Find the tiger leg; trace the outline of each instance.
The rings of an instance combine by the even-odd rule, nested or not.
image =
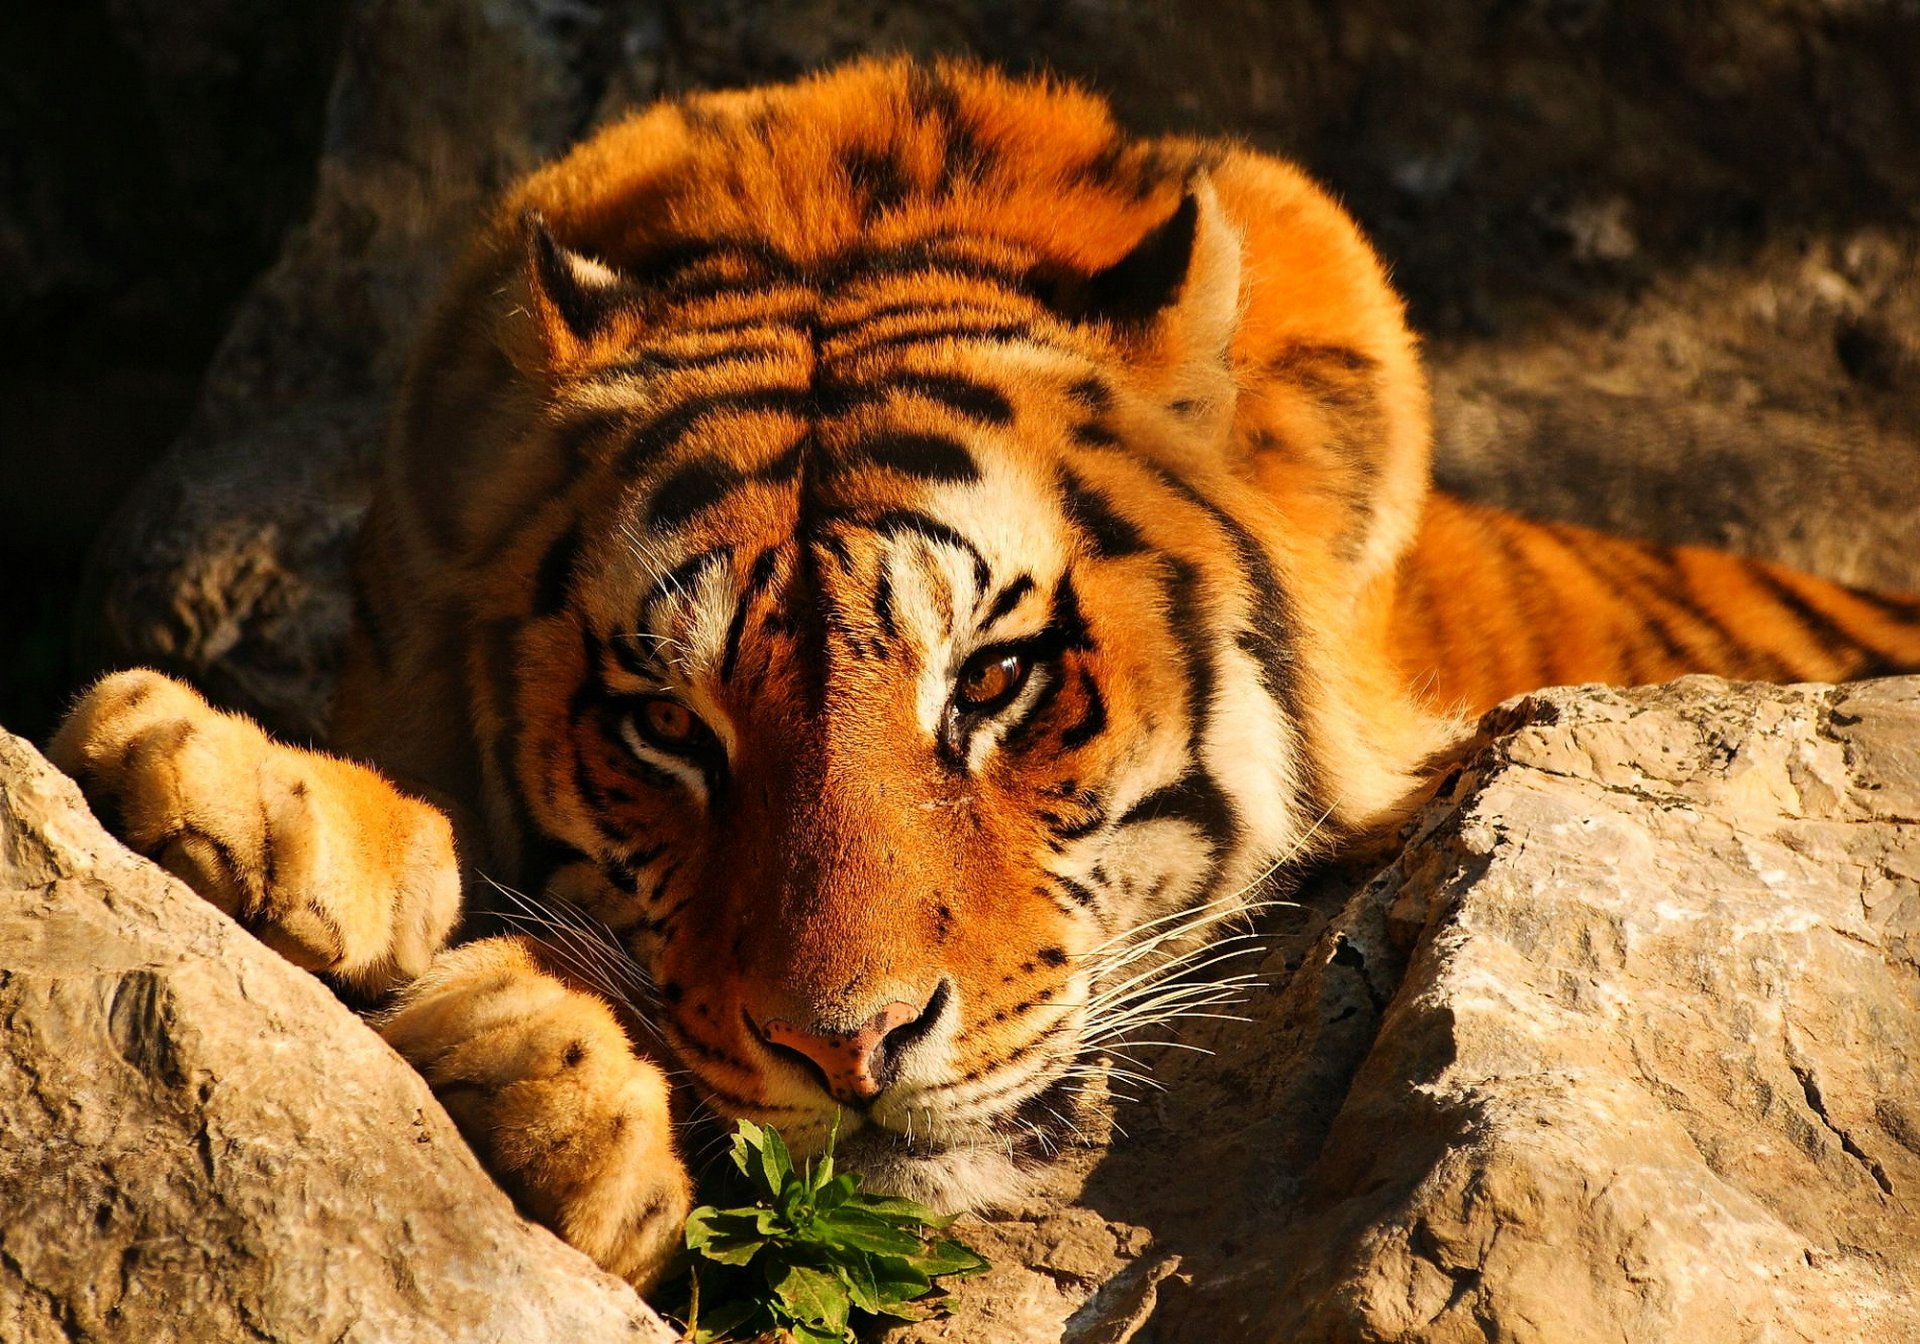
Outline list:
[[[425,970],[460,913],[459,875],[451,826],[440,810],[402,793],[367,766],[277,743],[249,719],[213,709],[195,691],[156,672],[115,673],[93,686],[70,713],[48,747],[53,762],[76,779],[102,818],[132,849],[153,858],[296,965],[335,976],[343,987],[379,994]]]
[[[610,1271],[645,1291],[672,1262],[691,1203],[691,1183],[673,1147],[666,1077],[655,1064],[639,1057],[606,1001],[576,986],[543,959],[538,945],[522,938],[500,936],[441,953],[427,973],[407,987],[378,1024],[385,1038],[420,1071],[483,1162],[526,1212]]]

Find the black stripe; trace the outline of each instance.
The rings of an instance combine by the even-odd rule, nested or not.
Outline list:
[[[894,616],[894,599],[890,566],[882,565],[876,580],[873,602],[874,616],[884,639],[891,640],[897,636],[897,628]]]
[[[579,523],[577,518],[549,547],[538,563],[534,581],[533,615],[540,618],[561,611],[569,597],[582,543]]]
[[[1619,540],[1616,555],[1624,555],[1637,572],[1618,578],[1612,586],[1629,600],[1673,656],[1691,670],[1714,670],[1730,676],[1756,676],[1773,680],[1787,680],[1792,670],[1778,657],[1752,647],[1693,599],[1687,578],[1679,569],[1676,553],[1638,542]],[[1689,650],[1684,643],[1685,630],[1676,628],[1655,608],[1658,604],[1703,628],[1715,650],[1704,655]]]
[[[1149,468],[1173,490],[1200,508],[1229,538],[1254,598],[1251,623],[1235,641],[1252,656],[1258,667],[1262,687],[1298,731],[1306,722],[1292,651],[1287,643],[1288,633],[1296,627],[1292,603],[1278,579],[1271,560],[1248,530],[1223,508],[1187,482],[1164,468],[1153,466]],[[1298,752],[1299,774],[1295,802],[1307,816],[1320,814],[1324,784],[1310,752]]]
[[[813,431],[809,429],[800,434],[779,454],[747,473],[743,479],[761,484],[786,484],[798,478],[808,450],[814,443]]]
[[[1037,656],[1055,659],[1068,650],[1082,651],[1091,650],[1093,645],[1073,579],[1073,574],[1070,569],[1063,572],[1051,597],[1048,624],[1025,644]]]
[[[1574,542],[1573,536],[1552,525],[1543,525],[1543,533],[1557,545],[1565,557],[1607,595],[1624,604],[1640,618],[1642,627],[1651,633],[1664,654],[1670,659],[1685,664],[1693,661],[1693,655],[1680,643],[1674,630],[1661,612],[1649,608],[1644,595],[1635,588],[1624,585],[1611,573],[1596,566]],[[1625,647],[1628,675],[1635,683],[1651,680],[1656,674],[1656,669],[1649,669],[1639,657],[1636,644],[1630,640]]]
[[[1848,585],[1840,585],[1850,598],[1867,606],[1883,619],[1898,624],[1908,624],[1920,622],[1920,595],[1907,595],[1883,593]]]
[[[1053,836],[1062,841],[1070,841],[1082,838],[1102,828],[1108,819],[1104,810],[1096,809],[1080,822],[1058,824],[1052,828]]]
[[[1070,432],[1075,442],[1083,446],[1103,449],[1115,447],[1120,443],[1120,436],[1108,425],[1098,421],[1090,421],[1075,425]]]
[[[666,598],[677,597],[690,589],[702,572],[712,564],[729,562],[734,554],[731,545],[722,544],[690,556],[659,577],[649,588],[639,606],[639,628],[645,630],[650,624],[646,617],[654,605]]]
[[[994,598],[984,617],[978,623],[979,630],[984,633],[1010,613],[1026,594],[1034,588],[1033,578],[1027,574],[1021,574],[1002,588]]]
[[[949,322],[968,321],[986,324],[1005,323],[1012,320],[1005,308],[985,303],[931,302],[924,296],[890,301],[873,306],[855,316],[817,324],[816,333],[821,340],[829,341],[864,332],[870,327],[893,318],[910,316],[939,317]]]
[[[658,653],[658,641],[644,633],[615,633],[609,637],[604,647],[617,665],[631,676],[645,680],[662,680],[666,674],[666,669]]]
[[[650,530],[671,531],[726,497],[741,480],[740,473],[723,463],[711,460],[698,460],[677,470],[655,492],[648,505],[648,526]]]
[[[1523,627],[1522,637],[1527,647],[1532,669],[1551,683],[1555,678],[1554,643],[1549,637],[1546,621],[1538,610],[1536,595],[1539,591],[1541,576],[1537,567],[1524,556],[1517,539],[1496,519],[1488,525],[1488,531],[1501,560],[1500,576],[1516,608]]]
[[[904,201],[912,190],[912,184],[902,163],[893,155],[884,150],[855,147],[842,153],[841,166],[848,179],[849,187],[863,198],[865,216],[869,221],[876,215],[894,208]]]
[[[1026,268],[1013,268],[997,260],[954,249],[949,241],[938,236],[920,239],[884,249],[870,249],[849,253],[820,276],[823,285],[831,290],[856,282],[903,280],[923,283],[946,276],[989,282],[1014,293],[1029,294],[1033,287],[1033,278]]]
[[[605,690],[590,678],[581,683],[569,698],[566,744],[572,755],[572,776],[574,785],[603,844],[617,850],[628,841],[625,832],[612,821],[610,798],[594,777],[583,741],[587,735],[599,739],[604,730],[603,718],[608,702]],[[645,781],[659,788],[674,782],[662,772],[630,755],[623,757],[623,762]],[[591,631],[582,630],[588,669],[598,665],[599,653]]]
[[[911,112],[921,121],[943,135],[944,141],[941,168],[936,186],[938,193],[950,193],[957,184],[978,182],[995,159],[992,150],[980,139],[980,129],[963,105],[957,90],[939,72],[915,66],[909,73],[908,95]]]
[[[953,320],[936,325],[902,330],[851,342],[845,347],[834,352],[835,358],[848,358],[911,345],[944,341],[987,343],[1037,339],[1030,324],[1017,321],[982,323]]]
[[[1087,668],[1082,667],[1077,670],[1079,686],[1086,699],[1086,706],[1081,718],[1061,733],[1061,744],[1064,749],[1073,750],[1080,748],[1101,734],[1106,728],[1108,720],[1104,699],[1093,676]],[[1067,832],[1060,832],[1065,838]]]
[[[992,584],[991,569],[983,555],[974,544],[947,524],[918,511],[906,509],[893,509],[871,515],[839,514],[836,519],[844,524],[869,530],[891,540],[904,533],[916,535],[931,543],[949,546],[962,551],[971,560],[976,587],[983,592]]]
[[[1360,400],[1372,400],[1372,387],[1361,385],[1378,373],[1379,361],[1355,347],[1295,342],[1287,346],[1267,362],[1266,369],[1270,375],[1292,382],[1336,405],[1351,405]]]
[[[1821,646],[1856,663],[1884,661],[1884,653],[1840,626],[1833,617],[1818,608],[1781,575],[1756,562],[1746,567],[1746,572],[1800,623]]]
[[[810,305],[797,305],[794,312],[764,312],[704,323],[684,321],[677,324],[683,335],[724,335],[765,328],[790,329],[794,323],[805,320]]]
[[[630,359],[595,369],[586,380],[590,382],[609,382],[628,377],[649,378],[668,373],[710,370],[732,364],[762,360],[789,353],[789,347],[778,343],[762,343],[733,346],[700,353],[679,353],[667,350],[647,350]]]
[[[1212,634],[1206,627],[1198,599],[1199,571],[1187,561],[1170,556],[1163,558],[1166,572],[1167,618],[1182,652],[1190,718],[1189,751],[1196,755],[1204,742],[1211,717],[1217,677],[1211,654]]]
[[[1089,486],[1072,470],[1062,467],[1059,477],[1065,511],[1069,520],[1091,543],[1095,556],[1105,559],[1137,554],[1147,549],[1143,536],[1135,526],[1117,513],[1111,502],[1103,493]]]
[[[1002,752],[1018,751],[1030,738],[1033,728],[1058,697],[1063,684],[1063,678],[1057,669],[1049,669],[1041,674],[1045,679],[1021,715],[1003,729],[998,745]],[[967,752],[963,746],[963,758]]]
[[[1090,376],[1074,382],[1066,391],[1069,397],[1097,417],[1111,413],[1115,399],[1112,387],[1099,377]]]
[[[781,411],[804,419],[811,410],[808,389],[774,386],[687,398],[638,427],[619,458],[618,472],[629,479],[648,468],[704,420],[732,415],[743,416]]]
[[[967,447],[946,435],[919,433],[880,434],[855,443],[836,456],[830,465],[835,473],[871,466],[892,470],[917,479],[940,483],[970,483],[980,480],[979,469]]]
[[[1085,908],[1094,908],[1098,903],[1098,896],[1086,886],[1071,878],[1056,874],[1051,874],[1057,884],[1079,905]]]
[[[755,599],[770,584],[778,552],[778,547],[767,547],[760,552],[751,565],[744,591],[739,597],[725,637],[724,652],[719,675],[723,683],[730,682],[736,666],[745,622],[750,608]]]
[[[966,377],[953,374],[920,372],[907,372],[887,378],[884,386],[910,392],[940,403],[957,414],[980,423],[1001,426],[1009,425],[1014,417],[1013,405],[1004,394],[995,388]]]
[[[1223,853],[1231,846],[1238,832],[1238,817],[1222,790],[1204,771],[1196,766],[1178,781],[1154,791],[1138,801],[1116,823],[1121,828],[1163,820],[1179,821],[1193,826],[1205,837],[1216,855]]]

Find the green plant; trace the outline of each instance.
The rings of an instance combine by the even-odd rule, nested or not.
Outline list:
[[[985,1271],[988,1262],[957,1241],[936,1235],[951,1222],[912,1200],[861,1193],[857,1176],[834,1172],[832,1142],[821,1157],[798,1170],[777,1131],[742,1120],[732,1139],[731,1160],[748,1187],[750,1202],[738,1207],[699,1206],[686,1223],[686,1246],[694,1256],[683,1315],[692,1344],[767,1337],[794,1344],[850,1344],[862,1316],[920,1319],[947,1311],[935,1280]]]

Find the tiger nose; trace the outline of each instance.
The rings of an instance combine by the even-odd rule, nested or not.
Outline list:
[[[816,1026],[802,1027],[783,1019],[771,1019],[758,1025],[762,1038],[778,1052],[799,1058],[832,1097],[846,1104],[862,1105],[876,1098],[893,1079],[901,1052],[931,1029],[944,1008],[948,988],[943,981],[923,1007],[899,1000],[888,1004],[853,1031],[833,1031]]]

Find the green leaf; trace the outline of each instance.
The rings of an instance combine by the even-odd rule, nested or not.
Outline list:
[[[817,1210],[831,1211],[847,1203],[858,1191],[858,1179],[848,1174],[842,1174],[816,1187],[814,1201]]]
[[[854,1344],[854,1335],[845,1327],[835,1330],[814,1327],[804,1323],[798,1323],[791,1329],[791,1337],[800,1344]]]
[[[766,1128],[761,1130],[760,1159],[765,1188],[770,1195],[778,1195],[786,1184],[793,1171],[791,1155],[777,1130]]]
[[[953,1216],[938,1215],[918,1202],[904,1198],[860,1194],[849,1202],[862,1210],[904,1225],[921,1226],[938,1229],[947,1227],[955,1220]]]
[[[919,1321],[931,1319],[944,1314],[939,1308],[943,1304],[937,1303],[930,1306],[914,1301],[892,1301],[874,1310],[871,1314],[887,1316],[906,1321]]]
[[[748,1201],[741,1207],[701,1206],[688,1217],[684,1240],[704,1268],[697,1284],[705,1301],[689,1328],[694,1344],[776,1337],[802,1344],[852,1344],[851,1317],[921,1319],[951,1310],[935,1278],[980,1272],[987,1262],[957,1241],[928,1234],[953,1222],[911,1199],[863,1194],[857,1174],[835,1171],[835,1133],[820,1156],[797,1170],[782,1137],[771,1128],[740,1121],[733,1136],[731,1162],[748,1184]]]
[[[715,1344],[736,1335],[747,1338],[763,1333],[772,1326],[771,1320],[764,1318],[760,1304],[749,1299],[725,1303],[701,1312],[695,1328],[690,1337],[691,1344]]]
[[[933,1288],[932,1278],[903,1258],[876,1256],[871,1261],[879,1294],[887,1300],[894,1302],[905,1302],[920,1298]]]
[[[986,1260],[959,1242],[951,1239],[936,1239],[928,1242],[925,1251],[908,1258],[913,1267],[931,1276],[967,1276],[985,1271],[989,1266]]]
[[[915,1233],[903,1230],[886,1220],[854,1207],[843,1207],[816,1213],[811,1230],[819,1240],[876,1254],[909,1257],[921,1254],[924,1248],[923,1239]]]
[[[834,1269],[842,1282],[854,1307],[870,1313],[881,1311],[886,1300],[877,1283],[869,1257],[862,1253],[856,1251],[835,1256]]]
[[[759,1152],[764,1145],[763,1130],[752,1122],[744,1119],[737,1122],[736,1130],[731,1140],[731,1159],[742,1175],[753,1179]]]
[[[766,1229],[761,1226],[761,1214],[754,1210],[723,1210],[704,1205],[689,1215],[685,1229],[685,1241],[688,1248],[708,1259],[728,1264],[744,1264],[767,1243]]]
[[[768,1267],[767,1282],[780,1303],[796,1322],[827,1327],[844,1333],[848,1322],[850,1302],[846,1289],[835,1274],[806,1265],[789,1264]]]

